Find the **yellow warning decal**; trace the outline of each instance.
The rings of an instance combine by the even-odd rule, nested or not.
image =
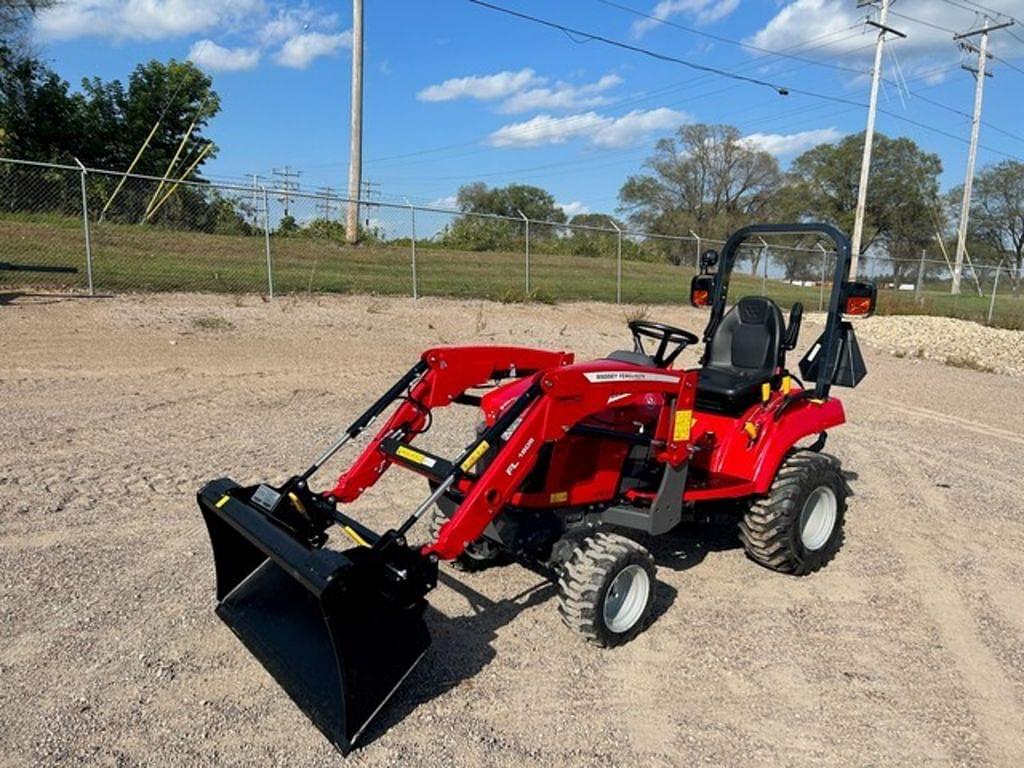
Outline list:
[[[368,547],[371,545],[353,529],[349,526],[342,526],[342,531],[351,538],[358,546]]]
[[[225,494],[215,504],[216,508],[221,508],[229,501],[230,497],[229,495]]]
[[[550,494],[549,503],[555,504],[558,503],[563,503],[568,501],[568,492],[563,491],[561,492],[557,492]]]
[[[762,401],[767,402],[770,398],[771,390],[771,386],[769,382],[764,382],[762,385]]]
[[[481,441],[480,443],[472,452],[461,465],[461,469],[464,471],[469,471],[479,460],[490,447],[488,441]]]
[[[397,448],[396,453],[397,455],[410,461],[428,467],[432,467],[436,464],[435,460],[407,446],[403,445]]]
[[[688,409],[677,410],[675,416],[673,434],[673,441],[680,442],[689,440],[693,421],[693,415],[692,410]]]
[[[758,436],[758,429],[756,425],[750,422],[746,422],[744,425],[744,429],[751,441],[756,440]]]
[[[790,393],[792,385],[792,380],[791,376],[787,375],[782,378],[781,389],[783,394],[787,395]]]

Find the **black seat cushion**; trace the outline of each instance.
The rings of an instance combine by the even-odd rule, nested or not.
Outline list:
[[[773,301],[764,297],[744,297],[726,313],[719,324],[711,341],[707,359],[698,379],[697,409],[735,414],[746,409],[760,398],[761,384],[772,379],[783,362],[782,340],[784,335],[784,323],[781,311]]]
[[[619,350],[609,354],[606,359],[622,362],[631,363],[637,365],[651,367],[655,367],[655,362],[652,357],[636,351],[628,350]]]

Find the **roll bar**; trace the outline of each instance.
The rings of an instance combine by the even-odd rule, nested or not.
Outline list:
[[[818,374],[815,383],[815,397],[826,398],[832,382],[832,376],[838,362],[842,343],[841,328],[843,312],[842,295],[851,262],[851,249],[849,240],[843,232],[830,223],[807,223],[755,224],[739,228],[727,240],[720,255],[719,266],[715,274],[710,317],[702,338],[707,346],[705,356],[709,355],[711,339],[726,310],[729,281],[739,247],[744,241],[753,236],[767,234],[800,234],[813,233],[825,235],[833,241],[837,255],[825,329],[821,339],[821,361],[817,368]]]

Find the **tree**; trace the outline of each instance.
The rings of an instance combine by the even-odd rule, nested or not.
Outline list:
[[[0,44],[0,149],[7,155],[21,159],[67,163],[76,157],[88,166],[116,169],[127,169],[159,117],[160,125],[135,169],[138,173],[162,176],[193,121],[197,121],[184,151],[194,153],[207,141],[201,133],[208,122],[219,110],[219,98],[212,88],[212,80],[190,62],[151,62],[137,66],[126,87],[117,80],[107,83],[95,78],[83,81],[81,93],[72,93],[68,84],[40,61]]]
[[[686,235],[691,228],[706,237],[723,237],[737,227],[764,216],[781,181],[781,175],[776,160],[769,154],[744,141],[735,126],[695,124],[683,126],[671,137],[657,141],[654,154],[643,163],[648,172],[629,177],[619,192],[620,210],[626,212],[633,224],[653,234]],[[672,254],[675,261],[682,256],[683,243],[679,243],[679,252]]]
[[[503,187],[490,188],[482,181],[461,186],[457,195],[457,206],[461,211],[482,214],[490,214],[514,218],[521,218],[520,212],[532,220],[561,223],[566,221],[565,213],[555,202],[554,197],[544,189],[529,185],[513,184]]]
[[[970,254],[976,261],[980,258],[995,263],[1005,261],[1015,290],[1019,290],[1024,274],[1024,163],[1008,160],[981,170],[974,182],[968,229]],[[962,186],[950,191],[950,199],[958,205],[962,197]],[[986,251],[991,253],[990,258],[985,259]]]
[[[195,122],[186,150],[201,146],[204,142],[203,129],[220,110],[219,97],[212,88],[212,79],[189,61],[179,62],[173,59],[166,64],[155,60],[137,66],[129,78],[127,87],[117,80],[105,83],[98,78],[83,81],[84,101],[82,111],[86,135],[81,138],[80,153],[99,167],[120,169],[127,168],[159,118],[159,126],[136,168],[137,173],[162,176],[190,127]]]
[[[943,168],[937,155],[924,152],[910,139],[903,137],[892,138],[875,133],[870,179],[866,206],[861,254],[873,246],[885,247],[893,264],[893,274],[896,279],[908,278],[916,271],[920,249],[932,243],[938,227],[936,219],[940,215],[938,178]],[[830,222],[845,232],[852,232],[855,214],[864,137],[862,133],[847,137],[835,144],[821,144],[800,155],[792,164],[786,188],[777,203],[789,218],[805,218]]]
[[[0,150],[5,155],[23,159],[46,161],[71,160],[67,153],[79,143],[82,129],[82,99],[70,93],[68,84],[38,60],[19,54],[0,42]]]
[[[32,17],[40,10],[56,5],[57,0],[0,0],[0,44],[11,42],[22,33]]]
[[[491,188],[480,181],[460,187],[457,196],[457,207],[466,214],[456,219],[441,235],[442,242],[449,247],[473,250],[517,250],[523,246],[524,231],[520,211],[534,222],[564,223],[566,219],[564,211],[556,204],[553,196],[545,190],[530,185],[512,184],[505,187]],[[557,228],[530,223],[530,241],[545,241],[557,235]],[[494,216],[505,218],[488,218]]]
[[[624,229],[624,225],[612,216],[600,213],[587,213],[574,215],[568,223],[573,227],[568,229],[563,240],[565,249],[574,255],[591,256],[616,256],[618,246],[618,235],[615,228]],[[624,242],[624,253],[629,250]]]

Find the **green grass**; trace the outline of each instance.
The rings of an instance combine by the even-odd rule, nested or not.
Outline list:
[[[215,235],[122,224],[92,224],[94,283],[99,292],[152,291],[267,292],[264,236]],[[459,251],[423,246],[416,251],[419,295],[493,299],[498,301],[615,300],[617,268],[613,259],[531,253],[530,292],[526,294],[524,253]],[[369,246],[349,247],[333,241],[275,236],[271,238],[275,293],[325,292],[394,295],[412,295],[412,273],[409,247]],[[84,289],[87,284],[81,221],[74,217],[42,215],[0,215],[0,286]],[[686,303],[692,269],[658,262],[627,261],[623,263],[622,301],[632,304]],[[879,299],[879,313],[947,315],[985,322],[989,298],[968,293],[956,298],[941,290],[925,290],[919,302],[910,294],[882,290]],[[784,306],[801,300],[809,311],[819,309],[820,291],[769,279],[766,293]],[[1005,291],[997,298],[994,325],[1024,329],[1024,298]],[[734,272],[731,295],[760,294],[762,279]],[[36,271],[41,267],[78,270],[73,273]]]

